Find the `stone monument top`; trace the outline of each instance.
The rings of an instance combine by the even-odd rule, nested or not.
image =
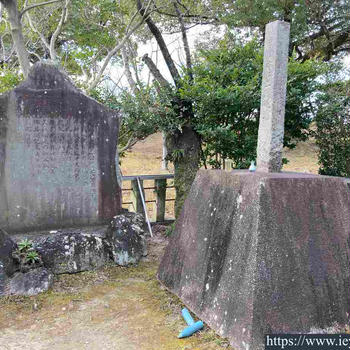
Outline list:
[[[261,172],[277,172],[281,171],[282,165],[282,153],[284,133],[284,122],[286,95],[287,73],[290,25],[286,22],[277,20],[266,25],[264,52],[264,59],[260,116],[257,152],[257,170]]]
[[[62,88],[82,93],[80,90],[75,87],[67,75],[52,63],[45,63],[39,62],[31,67],[28,77],[19,87],[24,88],[28,87],[32,89],[57,89]]]

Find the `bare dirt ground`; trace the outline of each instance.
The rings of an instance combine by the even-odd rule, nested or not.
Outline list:
[[[155,234],[154,238],[149,238],[149,254],[138,266],[127,268],[109,266],[99,270],[70,275],[57,276],[53,290],[34,297],[12,297],[0,298],[0,350],[111,350],[147,350],[224,349],[230,349],[226,341],[207,328],[188,339],[178,339],[177,335],[186,325],[181,316],[181,302],[164,289],[156,279],[156,271],[167,240],[164,234],[165,227],[159,226],[154,228]]]

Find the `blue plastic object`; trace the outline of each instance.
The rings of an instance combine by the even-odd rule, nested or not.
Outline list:
[[[197,321],[197,322],[187,327],[179,334],[178,338],[183,338],[191,336],[194,333],[203,328],[203,326],[204,326],[202,321]]]
[[[189,326],[193,325],[195,322],[189,312],[186,308],[183,308],[181,312],[182,312],[182,315],[186,322]]]
[[[253,161],[252,160],[249,168],[250,173],[251,172],[255,172],[256,170],[255,162]]]

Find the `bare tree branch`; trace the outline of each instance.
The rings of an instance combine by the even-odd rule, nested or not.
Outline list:
[[[137,83],[139,87],[140,86],[142,85],[138,72],[138,70],[136,62],[137,52],[134,48],[132,44],[129,39],[128,44],[128,48],[131,53],[132,58],[131,60],[131,64],[133,68],[136,80],[136,84]]]
[[[31,18],[31,17],[27,11],[26,16],[27,20],[30,27],[33,31],[34,32],[38,35],[44,45],[49,51],[50,47],[50,46],[44,35],[35,27]]]
[[[176,86],[179,87],[180,81],[180,76],[172,58],[170,54],[166,44],[160,31],[151,18],[142,4],[141,0],[137,0],[137,7],[140,13],[145,20],[150,30],[157,42],[170,72]]]
[[[171,35],[173,34],[177,34],[182,32],[181,29],[180,30],[164,31],[163,34]],[[186,27],[186,30],[193,28],[201,24],[197,23],[194,23],[196,24],[193,24],[189,26]],[[211,24],[209,23],[202,23],[205,24]]]
[[[38,54],[33,51],[28,51],[29,54],[35,56],[38,60],[39,62],[41,59],[41,58]]]
[[[134,146],[139,140],[138,138],[134,137],[134,134],[132,134],[128,140],[126,145],[120,149],[118,149],[118,153],[120,154],[124,152]]]
[[[186,60],[186,65],[190,79],[190,81],[193,81],[192,65],[191,58],[190,49],[187,36],[185,24],[183,18],[183,16],[179,8],[176,0],[173,0],[174,7],[177,14],[181,29],[183,44],[184,44],[184,48]]]
[[[138,12],[138,10],[132,17],[125,31],[126,34],[125,34],[123,38],[113,49],[108,52],[99,71],[87,90],[89,91],[95,88],[98,84],[104,72],[112,57],[122,48],[125,43],[134,32],[143,24],[144,20],[144,18],[132,28],[130,29],[131,26]]]
[[[125,45],[123,48],[122,46],[121,52],[123,60],[124,66],[124,71],[131,89],[134,93],[139,90],[137,87],[135,82],[132,76],[132,74],[130,70],[129,55],[126,50]]]
[[[105,81],[107,80],[113,83],[114,85],[113,89],[109,89],[108,92],[109,93],[107,97],[105,98],[107,99],[113,96],[114,94],[115,89],[117,88],[121,90],[124,88],[121,85],[120,87],[120,83],[125,74],[125,72],[121,72],[123,73],[119,76],[117,81],[114,80],[111,76],[105,77],[106,78],[101,81]]]
[[[40,6],[44,6],[50,4],[58,2],[62,2],[62,0],[51,0],[46,2],[40,3],[36,3],[28,6],[23,9],[22,10],[19,15],[20,20],[26,12],[32,9]]]
[[[142,60],[147,66],[154,77],[162,87],[167,89],[171,89],[171,87],[169,83],[162,75],[152,60],[148,55],[149,54],[145,54],[142,58]]]
[[[220,20],[219,19],[215,17],[211,17],[200,15],[192,14],[194,15],[188,14],[184,14],[183,16],[186,18],[194,19],[198,19],[199,21],[197,22],[196,20],[196,24],[211,24],[215,23],[220,24]],[[177,15],[175,14],[164,12],[156,8],[155,11],[156,12],[163,15],[170,17],[177,17]],[[202,21],[204,20],[205,22]]]
[[[29,72],[30,67],[30,63],[27,50],[25,44],[22,30],[22,26],[17,6],[17,0],[0,0],[7,12],[8,16],[8,20],[10,24],[11,32],[12,39],[15,47],[19,63],[23,73],[24,77],[27,77]]]
[[[57,38],[60,33],[62,29],[62,27],[67,18],[68,12],[68,7],[71,1],[72,0],[65,0],[65,3],[63,8],[62,11],[60,20],[57,26],[55,31],[52,36],[50,42],[50,48],[49,46],[50,52],[50,56],[53,61],[55,61],[57,58],[57,54],[55,49],[55,45]]]

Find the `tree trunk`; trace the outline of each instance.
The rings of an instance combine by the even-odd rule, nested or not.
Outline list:
[[[25,46],[25,43],[22,31],[22,26],[19,14],[17,7],[17,1],[13,0],[1,0],[1,2],[4,6],[8,14],[8,19],[10,24],[11,30],[11,34],[14,45],[18,58],[24,77],[27,77],[30,69],[30,64],[28,56],[28,52]]]
[[[179,215],[184,202],[193,182],[199,167],[200,159],[200,154],[201,144],[200,137],[191,125],[187,125],[182,128],[182,132],[178,131],[174,134],[167,134],[167,144],[169,153],[173,155],[175,150],[181,151],[175,153],[180,154],[182,151],[182,155],[173,158],[174,170],[174,184],[176,193],[175,208],[175,217],[177,218]]]
[[[166,139],[166,135],[165,132],[162,132],[162,161],[161,166],[162,170],[168,170],[168,162],[167,158],[168,152]]]
[[[190,124],[193,119],[193,109],[191,101],[186,101],[174,96],[173,105],[178,112],[178,118],[187,124],[174,133],[167,135],[167,146],[170,157],[171,156],[174,166],[174,184],[176,192],[175,209],[175,218],[179,216],[183,203],[195,177],[200,163],[201,145],[201,140],[199,135]],[[176,90],[181,89],[181,78],[164,40],[162,34],[145,9],[141,0],[137,0],[137,6],[140,13],[157,42],[175,84]],[[161,74],[148,55],[144,55],[143,60],[162,87],[171,90],[170,85]],[[191,63],[190,54],[183,17],[174,1],[175,8],[178,10],[178,16],[181,26],[185,48],[186,58],[188,69],[191,70]]]

